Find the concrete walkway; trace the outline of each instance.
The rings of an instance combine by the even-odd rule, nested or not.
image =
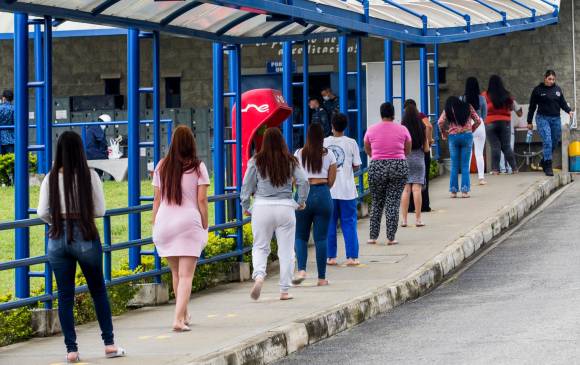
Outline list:
[[[514,223],[561,184],[569,181],[568,177],[546,178],[539,174],[530,173],[511,176],[490,177],[487,186],[474,186],[471,199],[448,199],[448,178],[439,178],[431,184],[431,197],[433,212],[425,214],[423,220],[428,226],[421,228],[413,227],[414,217],[410,216],[410,228],[400,228],[397,237],[401,245],[386,247],[383,227],[381,244],[374,246],[365,244],[368,237],[368,219],[359,222],[359,237],[361,244],[360,267],[329,267],[327,275],[332,285],[326,287],[315,287],[316,270],[313,251],[309,257],[309,279],[300,287],[290,290],[295,300],[284,302],[278,300],[277,276],[273,275],[267,279],[262,298],[256,303],[249,298],[251,283],[229,284],[194,295],[189,307],[194,323],[190,333],[173,333],[170,329],[173,311],[172,305],[140,309],[114,319],[116,342],[127,349],[129,356],[123,359],[104,360],[97,323],[81,326],[77,329],[81,358],[86,364],[190,364],[194,363],[233,364],[249,362],[260,363],[272,361],[307,344],[336,333],[422,293],[432,287],[437,280],[509,225]],[[57,364],[64,359],[64,347],[62,337],[35,339],[22,343],[0,348],[0,363],[5,365],[18,364]],[[357,297],[370,303],[369,309],[376,300],[378,308],[361,312],[362,318],[354,318],[347,312],[340,325],[334,326],[326,313],[334,308],[357,304]],[[387,304],[364,295],[380,293],[381,287],[396,290]],[[417,275],[417,291],[406,284],[407,291],[395,286],[404,279]],[[470,234],[473,250],[453,246]],[[421,271],[429,262],[436,262],[440,275],[433,271]],[[339,252],[341,260],[344,251],[342,246]],[[447,251],[450,257],[442,256]]]

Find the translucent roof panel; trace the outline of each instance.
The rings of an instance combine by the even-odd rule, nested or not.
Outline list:
[[[186,0],[182,1],[130,0],[17,0],[9,3],[0,1],[0,9],[11,12],[24,12],[38,16],[49,15],[55,18],[70,20],[69,27],[81,23],[90,23],[95,25],[78,25],[79,29],[93,29],[95,34],[133,27],[146,31],[159,31],[177,35],[197,37],[231,43],[246,43],[288,40],[302,40],[317,37],[342,34],[366,35],[412,43],[442,43],[462,41],[541,27],[558,21],[560,0],[293,0],[287,3],[268,0]],[[11,33],[12,17],[0,12],[0,34]]]

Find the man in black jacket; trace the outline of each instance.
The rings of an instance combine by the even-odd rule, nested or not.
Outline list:
[[[320,106],[320,101],[316,98],[313,97],[309,99],[309,107],[311,111],[311,118],[310,120],[311,124],[317,123],[322,125],[323,129],[326,137],[332,134],[331,128],[330,121],[328,114],[325,109]]]
[[[537,129],[543,141],[543,155],[542,166],[544,171],[547,176],[553,176],[552,161],[552,157],[553,151],[557,148],[561,138],[561,125],[560,110],[563,110],[573,118],[573,112],[566,101],[563,93],[560,87],[556,83],[556,73],[552,70],[547,70],[544,77],[544,82],[535,87],[531,95],[528,115],[527,120],[529,129],[533,131],[533,118],[537,108],[536,123]]]
[[[323,103],[322,106],[328,115],[328,120],[331,121],[334,115],[340,112],[339,99],[333,92],[330,87],[326,87],[321,91],[321,95],[323,99]]]

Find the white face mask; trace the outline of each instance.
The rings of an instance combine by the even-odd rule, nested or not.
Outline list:
[[[325,96],[322,98],[326,101],[329,101],[330,99],[330,97],[329,96]]]

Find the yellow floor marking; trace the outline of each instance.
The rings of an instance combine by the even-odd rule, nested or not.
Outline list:
[[[161,340],[167,339],[171,338],[171,336],[165,335],[159,335],[161,336],[157,336],[156,339]]]
[[[215,314],[211,314],[206,317],[211,318],[216,318],[219,316]]]
[[[152,338],[152,336],[139,336],[138,339],[141,340],[146,340]]]
[[[317,286],[317,283],[304,283],[303,281],[303,283],[299,285],[295,285],[295,287],[313,287]]]
[[[239,316],[236,314],[230,313],[229,315],[228,313],[226,317],[229,318],[233,318]]]

